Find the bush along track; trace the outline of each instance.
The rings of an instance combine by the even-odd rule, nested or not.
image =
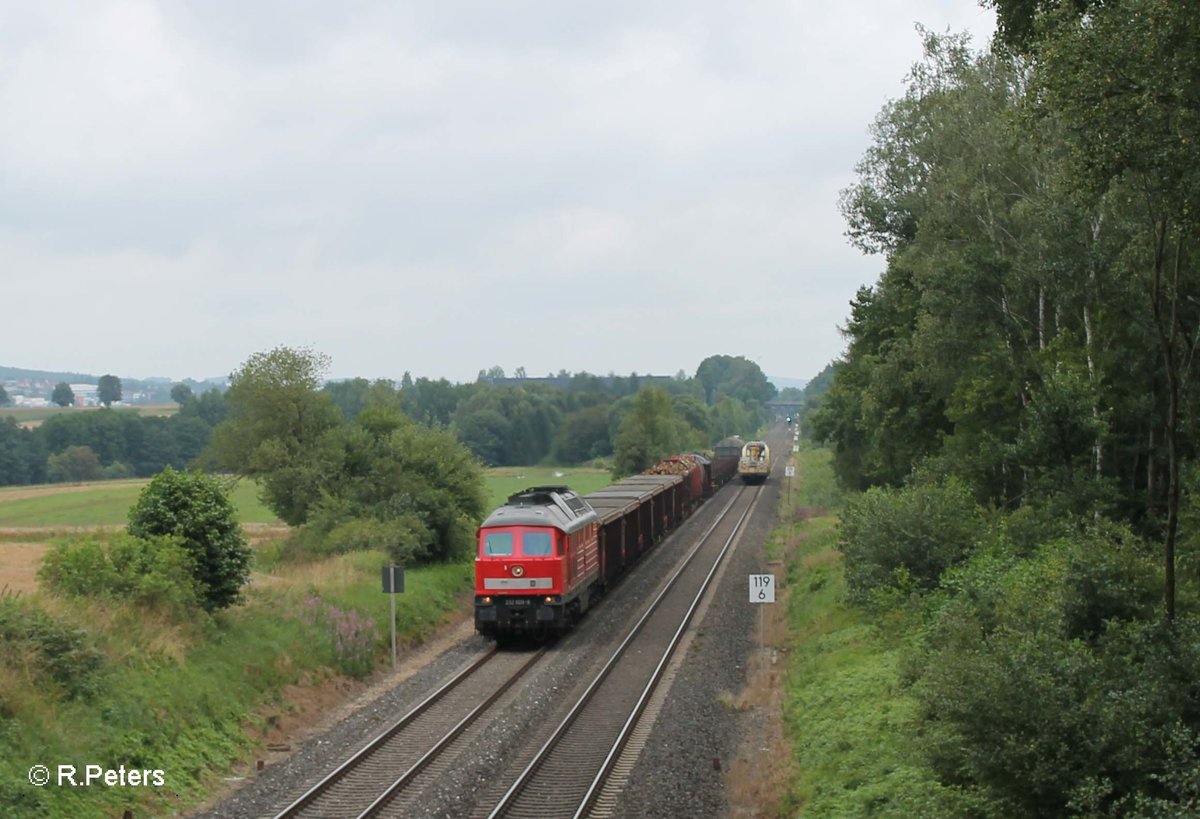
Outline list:
[[[262,756],[258,743],[268,727],[267,714],[286,714],[291,707],[283,698],[288,687],[359,678],[389,664],[388,600],[379,587],[379,566],[387,560],[381,552],[358,552],[304,565],[283,565],[247,589],[245,604],[210,613],[171,592],[169,563],[147,574],[151,581],[126,598],[118,594],[124,581],[113,567],[129,557],[130,544],[121,539],[108,546],[91,541],[83,547],[102,569],[102,589],[87,597],[69,591],[80,578],[67,572],[63,594],[0,595],[0,803],[6,816],[52,816],[117,815],[129,808],[137,815],[170,813],[202,802],[238,761]],[[405,593],[396,598],[401,645],[415,645],[432,636],[440,624],[463,617],[471,567],[461,562],[409,570]],[[83,786],[87,765],[127,775],[112,786],[97,778]],[[59,765],[75,766],[78,787],[58,783]],[[31,783],[31,767],[48,767],[51,780],[40,788]],[[132,786],[129,771],[161,771],[161,785],[151,776]]]

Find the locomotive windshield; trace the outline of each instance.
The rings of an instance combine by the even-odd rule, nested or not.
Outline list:
[[[513,552],[514,537],[512,532],[489,532],[484,537],[484,542],[482,546],[482,554],[485,556],[511,556]]]
[[[522,551],[525,556],[548,556],[553,554],[553,537],[550,531],[524,531],[522,539]]]
[[[555,535],[552,529],[541,529],[508,528],[497,530],[486,530],[482,533],[479,546],[481,557],[547,557],[555,555]]]

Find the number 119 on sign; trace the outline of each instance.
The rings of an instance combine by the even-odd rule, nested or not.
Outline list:
[[[773,574],[749,575],[749,603],[775,603],[775,579]]]

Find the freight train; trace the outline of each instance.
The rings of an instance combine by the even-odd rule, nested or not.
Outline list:
[[[738,459],[726,452],[711,459],[695,453],[664,459],[642,475],[633,476],[581,497],[566,486],[535,486],[516,493],[484,520],[478,531],[475,565],[475,623],[478,633],[502,640],[517,636],[548,637],[563,634],[643,555],[735,473]]]

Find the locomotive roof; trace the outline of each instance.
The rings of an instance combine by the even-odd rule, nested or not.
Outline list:
[[[510,496],[505,505],[492,512],[481,524],[481,528],[525,525],[554,527],[569,533],[577,530],[598,519],[596,513],[588,503],[566,486],[537,486],[528,488]]]

